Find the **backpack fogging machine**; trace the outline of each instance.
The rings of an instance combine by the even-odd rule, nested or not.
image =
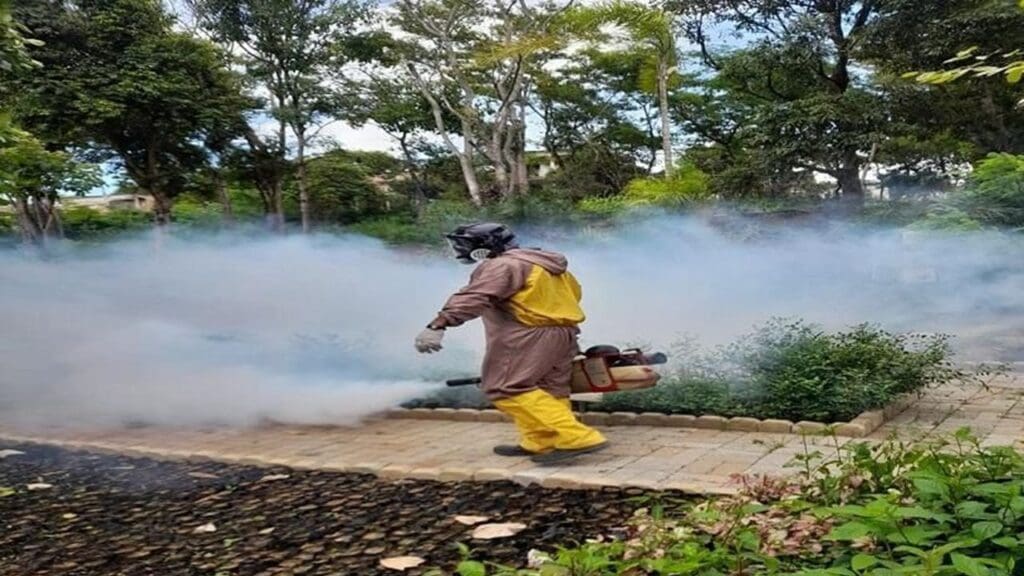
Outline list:
[[[665,354],[659,352],[647,354],[638,349],[620,350],[613,346],[604,345],[591,347],[573,360],[571,390],[573,394],[611,393],[620,391],[637,390],[654,387],[660,379],[660,374],[651,366],[667,364],[668,359]],[[476,385],[482,384],[482,378],[449,379],[446,383],[449,387]]]

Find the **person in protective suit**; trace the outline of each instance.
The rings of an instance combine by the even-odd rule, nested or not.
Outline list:
[[[519,248],[514,234],[504,224],[480,223],[461,227],[446,236],[458,260],[468,264],[478,264],[467,285],[450,297],[437,316],[416,339],[415,346],[420,353],[440,352],[445,329],[459,326],[480,316],[484,321],[486,349],[482,372],[482,390],[498,409],[512,418],[520,434],[520,444],[496,446],[494,452],[504,456],[529,456],[538,463],[553,463],[604,448],[608,443],[601,433],[579,422],[572,411],[569,396],[573,360],[578,353],[578,325],[586,319],[580,306],[581,288],[575,277],[567,270],[567,260],[563,255],[543,250]]]

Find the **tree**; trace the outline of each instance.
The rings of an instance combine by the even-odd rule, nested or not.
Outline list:
[[[795,0],[701,0],[676,7],[687,17],[686,30],[700,48],[706,63],[718,72],[730,90],[741,91],[757,102],[752,116],[743,129],[747,137],[776,160],[796,169],[820,172],[833,177],[843,198],[858,205],[865,196],[861,170],[869,160],[885,118],[884,102],[878,100],[858,70],[858,48],[885,2],[881,0],[828,0],[808,2]],[[732,54],[709,45],[707,29],[714,26],[732,27],[752,39],[750,45]]]
[[[83,194],[100,183],[96,167],[76,162],[65,153],[46,150],[42,143],[27,132],[8,127],[4,141],[0,146],[0,196],[13,207],[23,240],[27,244],[44,245],[49,239],[64,237],[58,207],[60,194]]]
[[[365,8],[358,0],[192,0],[204,28],[211,32],[216,40],[236,49],[247,75],[270,95],[270,113],[277,123],[276,140],[272,147],[258,140],[254,132],[247,135],[254,150],[279,155],[282,161],[288,149],[287,129],[291,131],[295,139],[295,169],[303,231],[308,232],[311,227],[306,169],[306,156],[310,143],[341,105],[342,94],[329,80],[335,80],[356,52],[363,47],[362,38],[353,31],[364,16]],[[283,217],[280,199],[280,179],[270,191],[277,215]]]
[[[183,190],[190,172],[204,164],[205,156],[200,144],[207,131],[241,108],[239,86],[233,74],[221,65],[222,57],[213,45],[171,30],[172,21],[156,0],[76,0],[70,4],[56,0],[28,0],[17,7],[16,16],[39,25],[30,25],[45,45],[31,52],[44,66],[21,80],[14,112],[18,121],[55,147],[72,146],[87,149],[92,158],[117,160],[139,189],[152,195],[157,225],[170,223],[172,199]]]
[[[407,173],[412,179],[412,203],[418,210],[425,202],[428,188],[424,173],[423,150],[431,150],[425,136],[436,127],[430,106],[416,87],[400,78],[381,74],[374,74],[364,82],[359,102],[353,107],[351,117],[354,124],[359,125],[371,122],[393,138],[401,151]],[[442,108],[442,125],[447,126],[456,126],[459,120]]]
[[[38,40],[25,37],[26,28],[13,19],[11,12],[11,0],[0,0],[0,81],[5,82],[16,74],[36,67],[40,64],[31,58],[28,51],[28,47],[41,45]],[[0,82],[0,96],[4,84]]]
[[[646,57],[640,63],[638,74],[641,88],[656,95],[658,104],[663,156],[666,178],[672,179],[674,164],[672,146],[671,121],[669,110],[669,94],[670,84],[675,76],[678,60],[672,18],[669,13],[659,8],[652,8],[624,0],[613,0],[593,7],[577,8],[567,15],[566,20],[573,30],[592,41],[604,41],[608,38],[600,32],[603,25],[612,24],[624,28],[627,32],[632,45],[628,51],[634,54],[642,54]]]
[[[484,194],[476,171],[475,156],[482,156],[487,162],[493,184],[490,194],[501,199],[526,193],[529,183],[525,151],[527,103],[532,84],[531,77],[541,53],[558,45],[560,40],[552,34],[552,25],[559,10],[555,6],[492,0],[400,0],[395,21],[407,37],[401,54],[402,68],[430,106],[436,129],[449,150],[458,160],[471,200],[478,205],[484,204]],[[451,136],[453,132],[461,137],[461,145]],[[453,128],[449,116],[459,120]]]

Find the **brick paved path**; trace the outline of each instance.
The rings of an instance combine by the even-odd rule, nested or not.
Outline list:
[[[371,421],[356,428],[284,426],[252,429],[185,430],[161,428],[90,430],[53,428],[25,431],[0,425],[0,450],[6,441],[34,441],[56,443],[68,446],[170,458],[202,458],[249,463],[376,473],[383,477],[452,480],[489,480],[504,479],[553,487],[580,487],[618,485],[680,490],[698,493],[726,493],[732,490],[730,477],[735,474],[787,474],[786,464],[803,452],[805,443],[820,446],[851,440],[779,434],[633,426],[609,427],[605,432],[613,444],[606,451],[580,458],[573,466],[538,467],[526,460],[502,458],[491,454],[491,445],[514,439],[513,426],[503,423],[459,422],[428,420],[391,419]],[[1001,379],[990,387],[944,387],[928,391],[917,403],[875,432],[871,439],[880,439],[894,434],[913,438],[950,432],[968,425],[989,444],[1024,446],[1024,377]]]

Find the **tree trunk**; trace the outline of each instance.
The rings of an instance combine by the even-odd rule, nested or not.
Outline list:
[[[295,133],[297,141],[296,170],[296,174],[299,191],[299,198],[302,232],[307,235],[311,230],[310,205],[306,179],[305,152],[306,143],[305,138],[304,128],[296,128]]]
[[[282,181],[278,180],[274,183],[273,196],[272,200],[273,202],[274,210],[271,216],[271,225],[272,229],[278,232],[285,232],[285,221],[283,203]]]
[[[861,162],[856,153],[856,152],[849,151],[843,154],[842,164],[836,176],[841,192],[841,199],[843,204],[853,209],[863,206],[865,199],[865,192],[860,172]]]
[[[23,244],[28,245],[36,245],[40,243],[41,239],[41,233],[31,215],[30,208],[26,200],[15,197],[13,201],[16,217]]]
[[[163,192],[154,187],[148,190],[152,197],[154,204],[154,222],[158,228],[163,228],[167,226],[171,223],[171,214],[172,202]]]
[[[215,189],[218,198],[222,206],[222,215],[226,223],[230,225],[234,224],[233,208],[230,196],[228,192],[226,183],[220,170],[215,168],[213,176]]]
[[[481,192],[480,185],[472,162],[473,154],[471,145],[467,139],[464,143],[464,149],[462,153],[457,153],[461,170],[472,202],[476,207],[483,207],[483,198]]]
[[[666,179],[673,179],[674,172],[668,98],[668,64],[665,60],[660,60],[657,67],[658,73],[658,89],[659,107],[661,122],[662,151],[664,156],[665,172]]]
[[[524,101],[520,103],[520,112],[516,134],[517,134],[517,144],[515,149],[516,157],[514,176],[516,181],[516,185],[517,193],[525,196],[529,191],[529,171],[526,154],[526,103]]]

